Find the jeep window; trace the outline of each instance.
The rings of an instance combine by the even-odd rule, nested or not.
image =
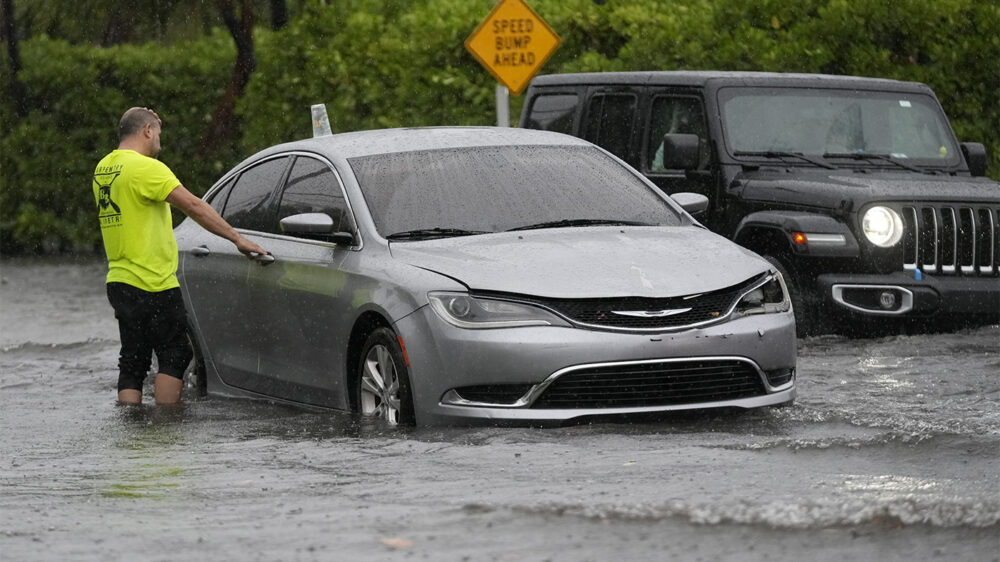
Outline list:
[[[762,153],[791,152],[817,156],[843,154],[876,154],[899,159],[919,160],[925,165],[958,163],[959,154],[945,117],[932,97],[917,93],[877,92],[868,91],[776,88],[722,88],[719,93],[726,147],[730,153]]]
[[[585,125],[585,139],[598,145],[626,161],[630,160],[628,156],[628,149],[634,125],[637,97],[631,94],[598,94],[591,97],[588,107]]]
[[[535,98],[532,104],[528,119],[527,128],[547,130],[568,134],[574,134],[574,118],[579,96],[572,94],[555,94],[553,95],[541,95]]]
[[[645,165],[650,172],[667,172],[663,165],[663,135],[676,133],[693,134],[699,136],[699,168],[705,167],[708,163],[710,154],[707,135],[707,130],[701,100],[696,98],[659,96],[653,99]]]

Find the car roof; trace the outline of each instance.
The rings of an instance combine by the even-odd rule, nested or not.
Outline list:
[[[351,158],[391,153],[456,148],[521,145],[536,146],[583,146],[591,144],[581,139],[555,132],[507,127],[414,127],[357,131],[305,139],[273,146],[252,156],[249,160],[275,153],[299,150],[320,153],[339,158]]]
[[[738,71],[636,71],[634,72],[609,72],[554,74],[536,76],[531,82],[531,86],[588,85],[608,84],[621,85],[667,85],[697,87],[703,87],[711,83],[712,85],[830,87],[844,87],[861,89],[930,92],[930,87],[920,83],[899,81],[890,79],[820,74],[783,73]]]

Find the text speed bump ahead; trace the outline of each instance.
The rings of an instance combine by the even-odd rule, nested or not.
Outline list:
[[[465,42],[466,49],[504,85],[515,95],[520,94],[536,73],[559,45],[561,39],[536,12],[522,0],[500,0],[486,18]]]

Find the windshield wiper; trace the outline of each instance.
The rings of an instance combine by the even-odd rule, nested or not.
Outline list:
[[[880,160],[889,162],[907,170],[922,173],[927,173],[927,171],[903,162],[899,159],[890,155],[885,154],[860,152],[858,153],[825,153],[823,158],[845,158],[857,160]]]
[[[829,169],[837,169],[836,166],[832,165],[817,158],[800,153],[783,151],[735,151],[733,156],[757,156],[769,158],[775,158],[792,157],[800,159],[821,167]]]
[[[453,237],[492,233],[489,231],[467,230],[463,229],[435,227],[426,229],[417,229],[406,231],[397,232],[386,236],[387,240],[414,240],[436,238]]]
[[[609,219],[562,219],[517,227],[506,230],[509,231],[514,231],[538,229],[567,227],[605,225],[628,226],[654,226],[653,224],[644,222]]]

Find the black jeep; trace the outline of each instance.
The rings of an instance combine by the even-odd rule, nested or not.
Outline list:
[[[707,208],[697,216],[707,227],[768,258],[784,276],[791,290],[800,335],[859,325],[845,317],[872,320],[877,327],[890,319],[919,319],[924,324],[984,323],[1000,320],[1000,184],[985,177],[986,153],[982,143],[958,143],[934,92],[924,84],[881,79],[801,74],[677,71],[549,75],[536,77],[527,91],[519,126],[563,132],[592,141],[636,168],[667,193],[696,192],[708,197]]]

